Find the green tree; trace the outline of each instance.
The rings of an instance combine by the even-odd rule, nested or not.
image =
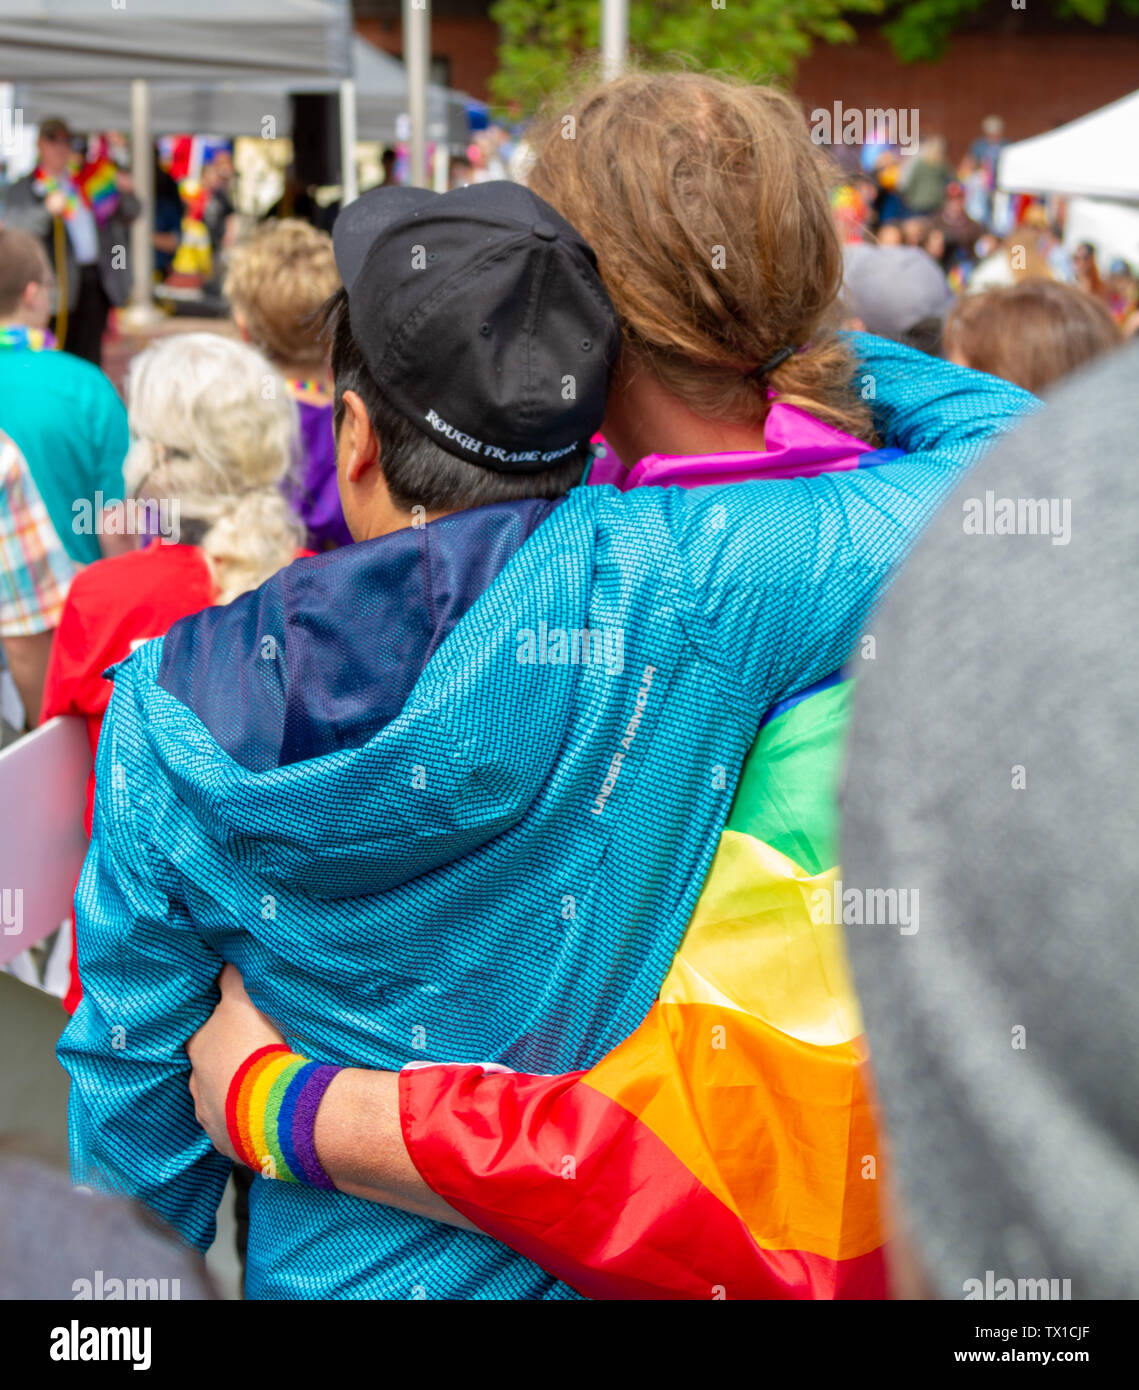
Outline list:
[[[650,67],[683,62],[756,80],[792,79],[797,65],[816,42],[849,43],[856,37],[847,17],[858,14],[885,15],[883,31],[901,62],[935,61],[942,56],[954,33],[984,7],[987,0],[630,0],[630,48],[642,65]],[[532,112],[549,92],[561,86],[574,62],[597,53],[600,29],[600,0],[495,0],[489,13],[500,28],[499,68],[490,85],[503,106]],[[1139,17],[1139,0],[1031,0],[1034,8],[1046,2],[1056,18],[1076,24],[1101,25],[1110,13]]]
[[[882,28],[897,56],[904,62],[935,61],[942,57],[954,32],[985,6],[985,0],[889,0],[891,16]],[[1063,21],[1101,25],[1111,12],[1129,16],[1139,15],[1139,0],[1050,0],[1049,7],[1055,17]],[[1031,0],[1035,9],[1041,0]]]
[[[883,0],[632,0],[629,17],[630,49],[645,67],[681,62],[759,80],[788,79],[816,40],[831,43],[852,42],[854,31],[843,15],[854,13],[882,13]],[[574,61],[597,51],[600,29],[600,0],[496,0],[489,13],[500,29],[499,68],[490,85],[498,101],[530,112],[563,83]]]

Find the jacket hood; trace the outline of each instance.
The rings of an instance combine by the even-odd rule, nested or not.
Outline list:
[[[541,680],[516,660],[518,629],[538,626],[548,586],[557,581],[560,619],[588,625],[594,527],[581,501],[561,500],[496,505],[455,514],[425,525],[293,563],[251,594],[184,619],[115,669],[116,698],[136,701],[152,757],[210,839],[251,872],[317,896],[346,897],[385,889],[460,857],[518,821],[553,766],[570,704],[575,668],[543,668]],[[560,549],[580,562],[559,564],[557,577],[521,547],[529,534],[553,516],[568,530]],[[468,640],[447,641],[501,571],[513,561],[527,571],[483,616]],[[523,768],[513,756],[513,729],[524,714],[531,731],[530,755]]]

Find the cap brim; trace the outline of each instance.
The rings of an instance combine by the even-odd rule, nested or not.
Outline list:
[[[439,195],[427,189],[402,185],[386,185],[368,191],[344,208],[336,218],[332,232],[336,262],[344,287],[351,289],[376,238],[390,226],[438,199]]]

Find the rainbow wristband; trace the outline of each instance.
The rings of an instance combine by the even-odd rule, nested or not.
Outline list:
[[[242,1161],[263,1177],[334,1190],[334,1186],[317,1157],[314,1140],[316,1115],[326,1090],[341,1068],[308,1060],[290,1050],[285,1044],[272,1044],[256,1050],[241,1064],[231,1081],[226,1100],[226,1123],[231,1142]]]

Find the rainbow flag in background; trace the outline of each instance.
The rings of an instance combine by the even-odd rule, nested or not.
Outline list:
[[[401,1112],[408,1151],[428,1184],[467,1219],[592,1298],[871,1298],[887,1296],[879,1195],[885,1175],[864,1039],[841,932],[829,908],[838,871],[836,794],[852,685],[834,676],[771,711],[745,764],[731,812],[684,940],[656,1001],[640,1027],[590,1071],[557,1077],[523,1076],[490,1066],[426,1065],[401,1072]],[[479,1124],[490,1110],[498,1122]]]
[[[104,155],[83,166],[75,179],[86,201],[94,213],[99,224],[105,223],[114,213],[118,206],[120,198],[116,184],[116,164]]]

